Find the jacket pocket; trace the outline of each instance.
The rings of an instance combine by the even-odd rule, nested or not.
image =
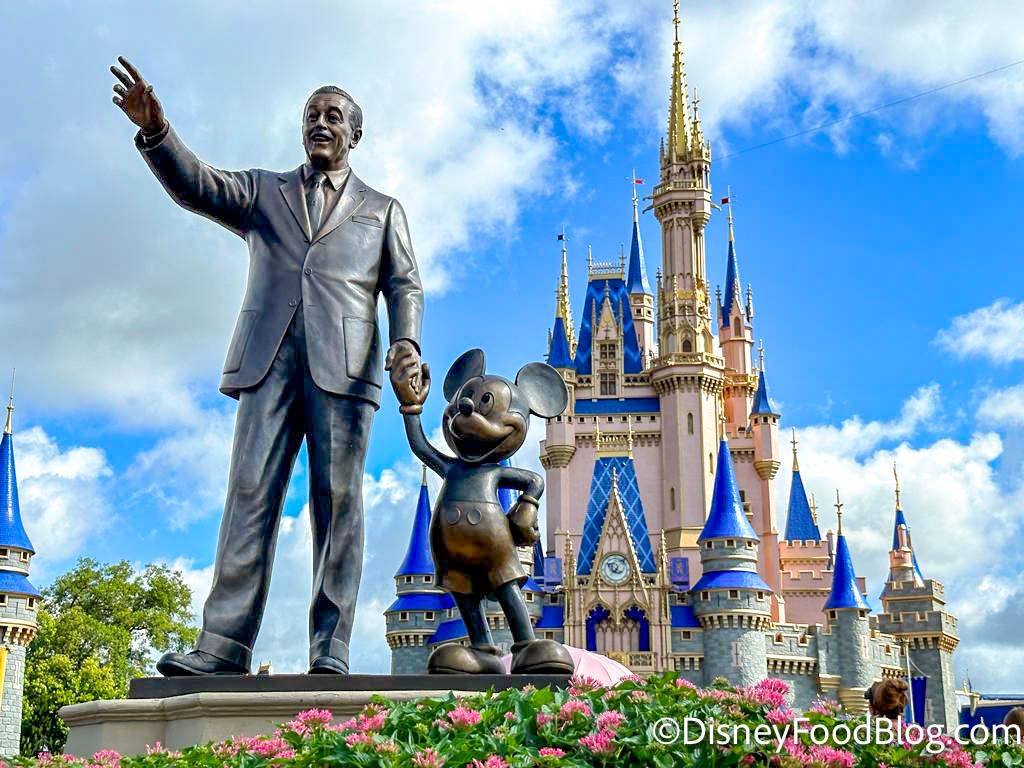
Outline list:
[[[258,314],[257,310],[242,310],[239,315],[223,369],[224,374],[234,373],[240,370],[246,348],[253,331]]]
[[[383,228],[383,223],[380,219],[363,215],[352,215],[352,221],[373,226],[379,228]]]
[[[351,378],[368,382],[380,387],[378,336],[376,323],[357,317],[344,317],[343,322],[347,375]]]

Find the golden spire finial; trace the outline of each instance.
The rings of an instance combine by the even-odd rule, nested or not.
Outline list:
[[[895,481],[895,488],[896,508],[898,511],[901,507],[899,479],[898,476],[896,463],[894,461],[893,468],[893,473]]]
[[[14,387],[15,383],[16,369],[12,369],[12,374],[9,401],[6,410],[6,418],[4,430],[4,434],[12,434],[12,426],[14,406]]]
[[[673,20],[675,33],[670,100],[668,140],[670,159],[674,160],[685,154],[688,148],[689,121],[688,106],[686,102],[687,92],[685,72],[680,37],[679,0],[673,0]]]
[[[630,457],[634,456],[633,455],[633,432],[632,427],[631,414],[627,416],[627,451]]]
[[[812,492],[811,497],[810,510],[811,508],[812,519],[815,525],[817,525],[817,511],[816,498],[814,492]]]
[[[570,355],[575,356],[577,344],[574,331],[569,290],[566,243],[568,239],[563,225],[561,233],[557,236],[561,244],[561,271],[559,285],[556,291],[556,318],[562,317]]]
[[[595,431],[594,435],[595,449],[599,456],[602,452],[602,448],[603,440],[600,428],[600,416],[595,416]]]
[[[719,395],[719,408],[718,412],[719,430],[718,428],[720,442],[725,436],[726,416],[724,406],[724,399],[720,390]]]
[[[643,183],[642,180],[638,180],[634,168],[632,172],[632,198],[634,218],[634,224],[638,223],[638,197],[636,192],[636,188],[639,183]]]
[[[793,455],[793,472],[798,472],[799,470],[798,460],[797,453],[797,448],[798,442],[795,435],[795,428],[791,428],[791,440]]]
[[[588,254],[587,258],[588,272],[588,278],[593,269],[592,247],[589,243],[588,245]]]
[[[759,339],[759,349],[758,347],[759,355],[759,371],[763,373],[764,371],[764,350],[763,339]]]
[[[424,462],[422,465],[422,472],[421,485],[426,487],[427,483],[427,466]]]
[[[838,535],[843,535],[842,526],[842,508],[844,505],[840,500],[839,490],[836,488],[836,501],[835,505],[838,523]]]

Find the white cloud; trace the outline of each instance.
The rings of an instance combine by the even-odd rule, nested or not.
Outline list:
[[[1024,383],[1003,389],[992,391],[985,395],[977,410],[977,418],[979,422],[994,426],[1000,426],[1004,428],[1015,427],[1024,427]]]
[[[953,318],[950,328],[940,331],[936,338],[937,343],[958,358],[981,357],[998,364],[1024,360],[1024,302],[1013,304],[1007,299],[1000,299],[992,304]]]
[[[817,492],[821,530],[837,528],[832,504],[838,487],[844,504],[843,526],[849,540],[857,573],[867,579],[869,596],[875,608],[887,574],[894,517],[894,463],[899,469],[902,505],[912,530],[914,548],[925,576],[945,584],[949,610],[960,619],[961,647],[953,661],[958,684],[967,667],[975,685],[989,691],[1015,689],[1022,665],[998,662],[1018,643],[1019,632],[1014,632],[1024,614],[1024,591],[1017,586],[1021,564],[1016,544],[1022,531],[1018,512],[1024,499],[1024,485],[1016,478],[1007,486],[997,471],[997,463],[1005,458],[1003,439],[996,432],[977,432],[964,441],[944,437],[929,441],[923,433],[935,411],[940,391],[933,385],[920,389],[904,405],[899,418],[888,422],[849,419],[840,427],[816,425],[798,428],[801,475],[808,493]],[[791,473],[791,458],[785,457],[777,479],[777,497],[780,501],[779,528],[784,527]]]
[[[106,494],[106,483],[113,474],[104,452],[92,447],[61,448],[56,440],[38,426],[17,432],[15,439],[16,468],[23,525],[38,554],[33,562],[33,579],[41,585],[54,576],[51,564],[82,554],[88,541],[106,530],[116,519]]]

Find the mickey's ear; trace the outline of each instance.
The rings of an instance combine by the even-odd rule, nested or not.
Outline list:
[[[449,401],[464,383],[474,377],[483,375],[485,368],[485,359],[484,352],[480,349],[471,349],[459,357],[452,365],[446,376],[443,387],[444,398]]]
[[[518,372],[515,383],[525,397],[531,412],[545,418],[552,418],[563,413],[568,403],[568,393],[564,382],[557,372],[548,364],[537,362],[527,364]]]

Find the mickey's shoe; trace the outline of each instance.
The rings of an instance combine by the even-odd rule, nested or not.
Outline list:
[[[492,645],[484,645],[467,647],[455,644],[439,646],[431,655],[428,662],[428,674],[485,674],[504,675],[505,671],[500,654],[500,649]]]
[[[249,670],[243,667],[200,650],[195,650],[185,654],[171,652],[164,654],[157,663],[157,669],[164,677],[222,675],[249,675]]]
[[[536,640],[513,643],[511,650],[513,657],[511,667],[511,674],[560,674],[572,675],[575,666],[572,658],[567,649],[555,640],[547,639]]]

